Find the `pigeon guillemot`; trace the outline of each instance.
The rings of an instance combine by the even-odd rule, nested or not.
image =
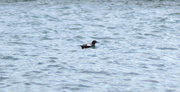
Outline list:
[[[95,40],[93,40],[92,43],[81,45],[82,49],[93,47],[95,47],[95,43],[99,43]]]

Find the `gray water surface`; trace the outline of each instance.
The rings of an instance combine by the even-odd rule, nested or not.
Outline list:
[[[25,0],[5,1],[1,0],[0,5],[0,92],[179,92],[180,90],[180,31],[180,2],[177,0],[162,0],[159,1],[147,0],[86,0],[61,1],[55,0],[36,0],[38,1]],[[80,45],[91,42],[93,40],[97,40],[96,48],[85,49],[81,49]]]

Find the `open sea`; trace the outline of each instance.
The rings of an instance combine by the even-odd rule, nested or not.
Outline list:
[[[180,92],[180,0],[0,0],[0,92]],[[81,49],[80,45],[93,42],[91,40],[96,40],[100,43],[97,43],[95,48]]]

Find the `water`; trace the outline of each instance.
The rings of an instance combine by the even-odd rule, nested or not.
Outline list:
[[[177,0],[161,0],[157,1],[149,0],[87,0],[60,1],[56,0],[31,0],[1,0],[0,4],[0,77],[0,91],[3,92],[84,92],[180,92],[180,62],[180,12],[180,2]],[[96,44],[96,48],[88,49],[81,49],[80,45],[91,42],[92,40],[96,40],[100,43]]]

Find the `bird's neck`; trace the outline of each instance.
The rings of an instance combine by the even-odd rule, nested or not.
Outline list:
[[[95,46],[95,44],[92,44],[92,46]]]

